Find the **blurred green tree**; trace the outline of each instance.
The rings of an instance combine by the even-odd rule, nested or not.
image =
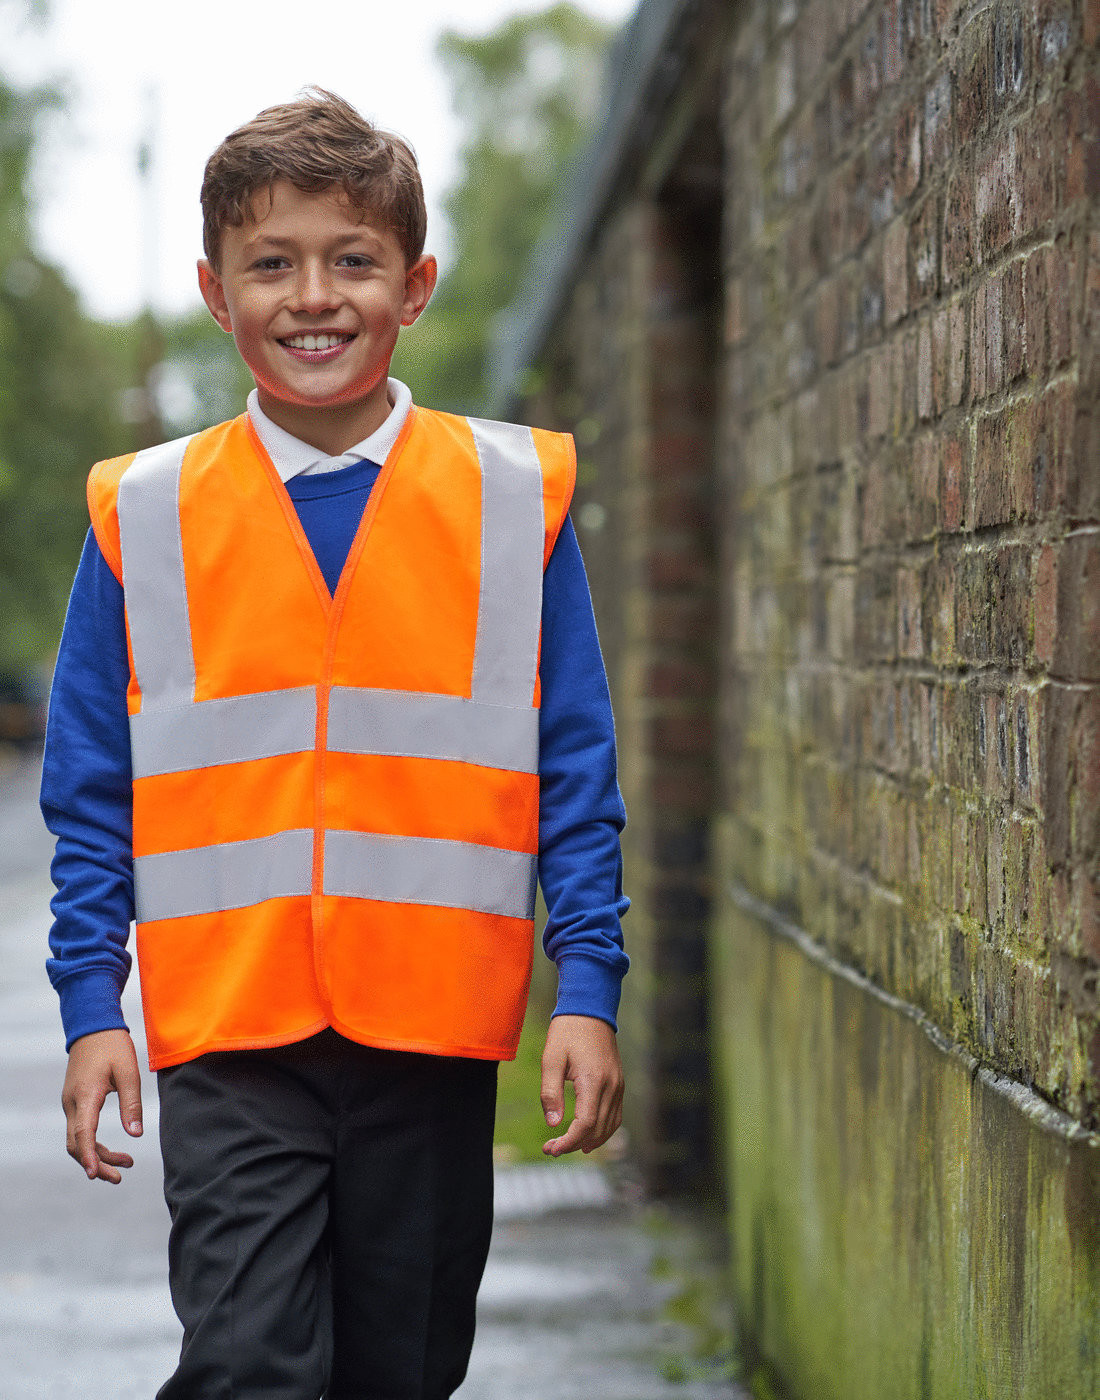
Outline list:
[[[42,117],[60,101],[51,89],[20,89],[0,77],[0,672],[22,672],[46,655],[55,643],[87,519],[82,481],[91,461],[125,450],[129,439],[116,404],[127,370],[120,331],[96,325],[84,315],[76,294],[59,272],[35,253],[30,232],[28,182],[33,152]],[[42,8],[23,2],[19,7],[27,15]]]
[[[444,201],[451,231],[451,259],[437,291],[412,335],[403,339],[395,359],[395,373],[408,381],[416,399],[437,408],[469,412],[484,410],[486,358],[493,317],[519,295],[532,253],[545,228],[565,172],[594,127],[602,98],[603,58],[613,30],[573,3],[557,3],[542,12],[513,16],[485,35],[466,35],[450,29],[441,36],[437,51],[453,85],[455,108],[466,129],[458,179]]]

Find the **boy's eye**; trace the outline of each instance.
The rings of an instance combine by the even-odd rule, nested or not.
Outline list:
[[[341,265],[356,269],[367,268],[373,265],[373,260],[368,256],[364,254],[354,253],[350,253],[342,256],[339,261]]]
[[[273,255],[256,260],[253,266],[257,271],[277,271],[288,265],[286,259],[280,256]]]

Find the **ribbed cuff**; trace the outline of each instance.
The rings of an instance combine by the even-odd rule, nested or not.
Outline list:
[[[120,1005],[120,989],[115,978],[107,971],[95,970],[65,979],[56,988],[59,996],[62,1021],[66,1038],[66,1052],[81,1036],[109,1029],[128,1030]]]
[[[601,960],[580,954],[573,954],[562,958],[558,963],[559,986],[554,1015],[573,1014],[595,1017],[604,1021],[617,1031],[617,1015],[621,990],[621,975]]]

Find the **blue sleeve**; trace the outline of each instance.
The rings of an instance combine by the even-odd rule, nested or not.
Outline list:
[[[541,656],[539,877],[548,912],[542,944],[559,969],[559,990],[554,1014],[580,1014],[598,1017],[615,1027],[621,981],[628,965],[619,921],[629,904],[622,891],[622,865],[619,836],[626,819],[617,781],[615,738],[611,705],[587,581],[575,532],[567,519],[549,559],[544,578]]]
[[[59,996],[67,1048],[80,1036],[103,1029],[126,1028],[119,1001],[132,962],[126,947],[133,910],[131,769],[126,696],[129,674],[122,589],[89,531],[71,595],[51,691],[43,766],[41,805],[46,824],[58,839],[51,872],[57,891],[50,906],[54,915],[47,972]]]

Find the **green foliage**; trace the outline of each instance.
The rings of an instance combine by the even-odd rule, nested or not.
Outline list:
[[[75,293],[58,271],[41,260],[31,246],[26,185],[36,132],[43,112],[57,101],[47,90],[21,91],[0,80],[0,671],[22,671],[47,653],[55,641],[87,519],[82,482],[91,461],[124,450],[128,443],[115,408],[120,371],[119,349],[109,335],[83,315]]]
[[[452,81],[455,107],[468,132],[460,153],[461,175],[445,201],[453,238],[453,260],[426,312],[395,358],[395,372],[408,380],[416,397],[434,407],[470,412],[484,407],[486,358],[493,318],[521,293],[529,264],[571,161],[592,131],[599,110],[603,57],[610,34],[608,27],[572,3],[559,3],[542,12],[512,17],[485,35],[472,36],[448,30],[439,40],[438,53]]]

